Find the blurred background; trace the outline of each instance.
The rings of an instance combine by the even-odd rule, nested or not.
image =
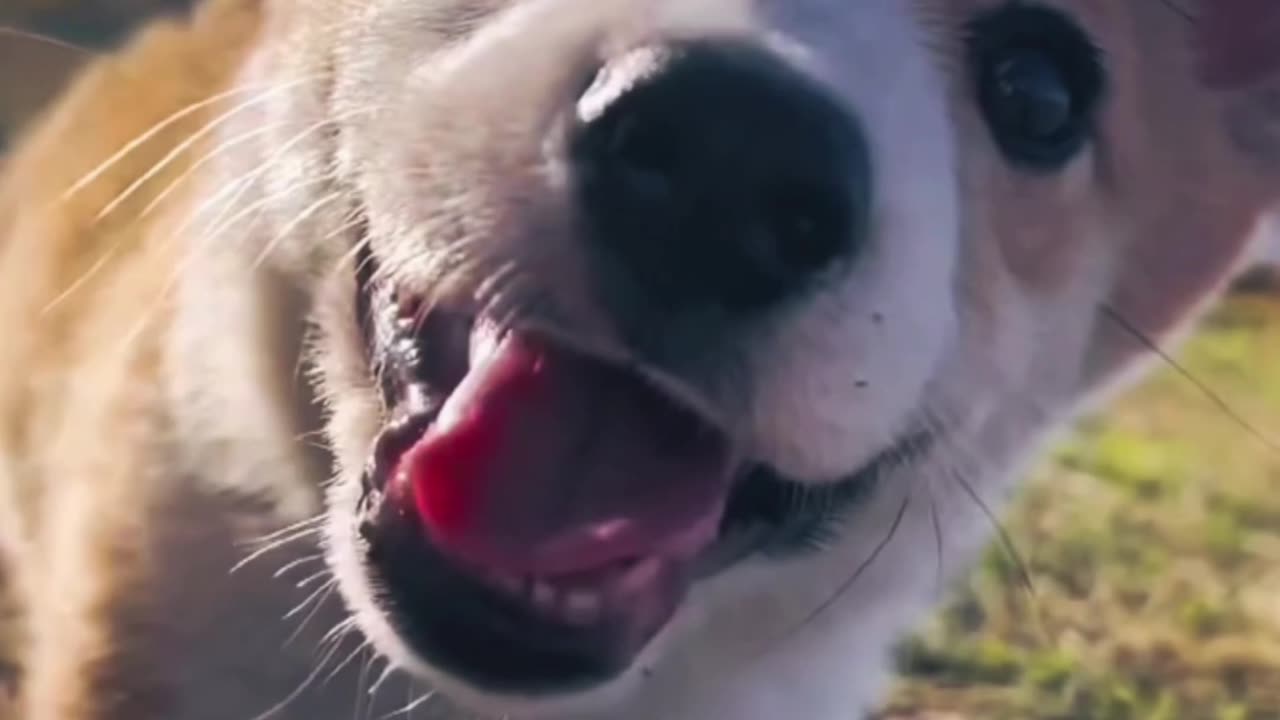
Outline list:
[[[1080,425],[1038,469],[1002,522],[1009,542],[993,544],[979,568],[955,589],[946,608],[902,646],[899,662],[904,676],[880,720],[1280,720],[1280,234],[1278,230],[1223,304],[1210,314],[1190,341],[1144,383]],[[87,48],[110,47],[149,13],[174,11],[185,0],[0,0],[0,28],[23,28],[23,33],[0,31],[0,162],[4,144],[87,55],[25,33],[55,33]],[[1208,398],[1197,383],[1211,389],[1231,410]]]

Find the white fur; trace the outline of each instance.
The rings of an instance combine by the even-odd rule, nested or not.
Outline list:
[[[927,47],[928,38],[906,4],[892,0],[874,0],[818,13],[822,23],[802,22],[778,31],[789,44],[807,48],[806,70],[827,85],[861,121],[870,149],[874,180],[871,240],[849,274],[810,301],[781,313],[745,345],[753,400],[749,410],[751,453],[795,477],[830,480],[850,471],[894,438],[911,410],[919,406],[924,385],[933,374],[955,329],[955,301],[950,288],[960,239],[953,129],[949,122],[945,81]]]

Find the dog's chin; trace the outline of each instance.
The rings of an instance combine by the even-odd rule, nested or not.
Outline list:
[[[921,437],[909,437],[835,484],[800,483],[780,477],[764,463],[744,459],[730,432],[695,404],[627,364],[582,351],[545,334],[497,325],[482,316],[423,309],[420,300],[362,283],[358,307],[371,367],[377,367],[387,414],[358,485],[335,495],[334,514],[347,525],[334,527],[338,576],[370,639],[395,660],[476,707],[528,715],[538,708],[587,708],[608,702],[645,673],[696,584],[754,555],[798,553],[816,549],[843,512],[866,497],[881,469],[920,449]]]

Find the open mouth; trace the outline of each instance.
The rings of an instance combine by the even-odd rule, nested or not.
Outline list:
[[[626,365],[579,351],[538,332],[504,327],[478,316],[424,309],[415,297],[397,297],[393,290],[365,286],[361,306],[390,421],[377,440],[366,474],[359,527],[373,584],[399,633],[427,661],[484,690],[527,695],[581,690],[617,677],[670,622],[693,584],[754,553],[789,551],[818,544],[829,521],[868,492],[882,459],[846,482],[819,487],[792,483],[740,457],[728,430]]]

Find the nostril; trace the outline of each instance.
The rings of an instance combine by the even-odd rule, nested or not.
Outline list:
[[[625,116],[619,119],[610,136],[608,148],[616,167],[632,175],[633,179],[655,184],[666,183],[676,174],[679,157],[677,135],[674,128],[656,122],[642,120],[635,116]]]
[[[851,218],[851,204],[843,188],[818,185],[811,182],[797,181],[775,183],[760,203],[760,226],[766,229],[771,262],[791,273],[812,273],[822,269],[843,253],[853,228]]]

